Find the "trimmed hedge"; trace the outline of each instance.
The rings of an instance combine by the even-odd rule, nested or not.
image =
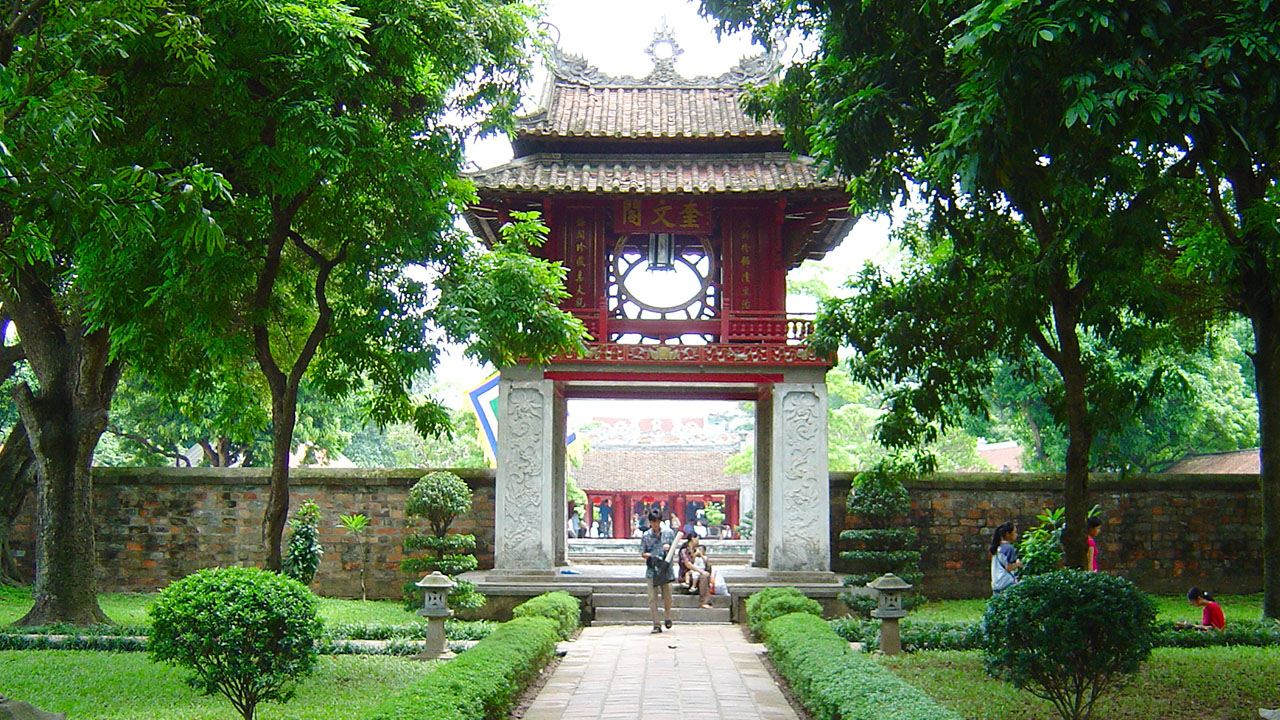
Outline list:
[[[920,690],[902,680],[868,656],[856,652],[821,619],[805,613],[792,613],[765,622],[763,629],[764,641],[774,665],[815,720],[961,720],[959,715],[939,704]]]
[[[1234,646],[1280,647],[1280,622],[1269,620],[1231,620],[1224,632],[1200,632],[1175,629],[1172,622],[1159,623],[1153,638],[1153,647],[1169,647],[1176,648]],[[983,634],[981,622],[949,622],[915,621],[906,618],[900,624],[901,641],[904,651],[933,650],[962,651],[981,649]],[[879,621],[847,616],[830,621],[831,628],[846,641],[866,643],[868,650],[875,650],[878,646]]]
[[[512,614],[514,618],[531,617],[542,617],[550,619],[557,624],[560,639],[567,640],[579,626],[581,609],[579,600],[563,591],[555,591],[534,597],[515,607]]]
[[[538,675],[544,665],[553,657],[558,640],[557,623],[544,617],[522,617],[504,624],[465,653],[439,667],[421,680],[377,707],[366,720],[504,720],[525,689]]]
[[[745,609],[748,625],[754,635],[761,635],[764,624],[775,618],[795,612],[805,613],[820,617],[823,611],[820,603],[803,595],[798,589],[790,587],[781,587],[777,588],[767,588],[748,597],[745,604]]]

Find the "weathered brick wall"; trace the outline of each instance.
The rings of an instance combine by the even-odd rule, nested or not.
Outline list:
[[[203,567],[262,563],[260,535],[269,475],[266,469],[103,469],[95,470],[95,512],[101,591],[152,591]],[[1127,478],[1095,477],[1091,484],[1092,502],[1101,503],[1106,524],[1099,539],[1102,570],[1124,575],[1150,591],[1181,592],[1194,583],[1219,592],[1255,592],[1261,588],[1260,502],[1256,476],[1187,475]],[[908,522],[920,529],[926,595],[937,597],[983,596],[989,593],[989,562],[985,553],[992,527],[1010,518],[1027,528],[1043,508],[1062,504],[1061,477],[1045,475],[946,475],[909,484],[913,508]],[[360,549],[339,525],[338,516],[361,513],[372,519],[366,541],[371,544],[367,581],[371,597],[398,598],[406,576],[399,571],[402,540],[409,531],[403,511],[409,487],[428,470],[303,470],[292,472],[292,508],[307,498],[316,500],[322,511],[321,539],[326,551],[314,587],[325,595],[358,597]],[[456,531],[476,533],[481,567],[493,566],[494,483],[492,470],[459,470],[474,491],[473,512],[455,521]],[[857,519],[845,515],[845,500],[852,474],[834,473],[831,493],[833,548],[840,529],[856,526]],[[18,561],[26,572],[33,573],[32,502],[28,501],[16,531]]]
[[[1131,477],[1095,476],[1090,480],[1091,504],[1100,504],[1104,525],[1098,538],[1100,570],[1125,576],[1147,591],[1179,594],[1194,584],[1224,593],[1257,592],[1261,587],[1262,576],[1259,486],[1255,475],[1157,475]],[[989,557],[986,552],[994,526],[1013,519],[1024,529],[1038,524],[1035,518],[1045,508],[1063,505],[1061,475],[946,474],[908,484],[912,505],[909,522],[920,530],[925,595],[939,597],[971,597],[989,594]],[[852,473],[832,474],[832,513],[833,547],[840,547],[836,537],[840,529],[858,527],[858,518],[846,514],[845,501]],[[837,556],[834,569],[843,569]]]
[[[262,469],[95,468],[95,527],[99,566],[99,590],[115,592],[152,592],[200,568],[262,563],[261,528],[268,493],[269,471]],[[370,544],[366,583],[371,597],[398,598],[407,575],[399,570],[402,541],[410,531],[404,514],[408,490],[428,470],[296,469],[291,472],[291,514],[305,500],[314,499],[321,508],[320,541],[326,550],[312,587],[325,595],[358,597],[361,549],[340,525],[339,515],[365,514],[371,520],[363,542]],[[454,520],[453,531],[476,534],[481,567],[493,566],[494,484],[492,470],[457,470],[473,490],[472,513]],[[33,573],[33,505],[29,497],[16,529],[18,562],[26,572]],[[418,520],[415,527],[425,528],[425,521]]]

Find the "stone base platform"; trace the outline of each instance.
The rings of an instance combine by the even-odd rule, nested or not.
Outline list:
[[[564,591],[582,600],[582,621],[587,624],[597,621],[597,610],[636,607],[647,611],[647,591],[643,565],[637,562],[629,565],[580,565],[544,570],[491,570],[466,573],[460,577],[475,583],[488,600],[483,609],[458,614],[467,619],[482,618],[502,621],[510,619],[512,608],[530,598],[546,592]],[[783,572],[754,567],[725,565],[719,568],[728,586],[730,595],[717,597],[713,603],[719,609],[728,607],[731,622],[745,622],[744,602],[749,595],[768,587],[794,587],[823,605],[825,615],[832,618],[848,611],[837,597],[844,590],[836,574],[828,572]],[[699,608],[682,608],[687,602],[679,592],[674,607],[691,610]],[[605,622],[621,620],[606,612],[598,621]],[[625,596],[639,598],[634,606],[621,599]],[[717,613],[714,619],[708,616],[710,621],[723,621],[723,616]]]

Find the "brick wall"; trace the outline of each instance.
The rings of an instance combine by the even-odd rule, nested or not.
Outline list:
[[[94,470],[96,531],[100,590],[114,592],[152,592],[198,569],[220,565],[262,564],[261,528],[268,493],[269,469],[99,468]],[[409,531],[404,512],[408,489],[428,470],[296,469],[291,472],[291,514],[303,500],[314,499],[321,508],[320,541],[326,550],[312,587],[325,595],[359,597],[360,548],[339,524],[339,515],[364,514],[371,519],[363,541],[371,546],[365,580],[371,597],[399,598],[406,575],[400,571],[401,543]],[[472,513],[456,519],[451,529],[477,535],[477,555],[483,568],[493,566],[494,484],[492,470],[455,470],[473,489]],[[33,503],[29,497],[16,529],[18,565],[33,574]],[[425,521],[418,520],[414,527],[426,529]]]
[[[1134,477],[1094,476],[1090,482],[1091,504],[1100,504],[1104,525],[1098,538],[1100,570],[1126,576],[1148,592],[1181,593],[1194,584],[1224,593],[1258,592],[1262,581],[1259,486],[1257,475],[1155,475]],[[1062,506],[1061,476],[1026,474],[946,474],[907,484],[913,505],[908,522],[920,530],[925,595],[937,597],[971,597],[989,594],[989,558],[986,554],[993,528],[1008,519],[1018,522],[1021,529],[1039,524],[1034,518],[1046,507]],[[858,518],[846,514],[844,502],[853,473],[832,473],[832,513],[833,547],[838,547],[838,530],[858,526]],[[843,570],[838,556],[834,561],[836,571]]]
[[[260,535],[269,475],[267,469],[208,469],[104,468],[95,470],[95,508],[100,590],[150,592],[198,569],[216,565],[259,564],[263,558]],[[1219,592],[1257,592],[1261,586],[1260,506],[1257,476],[1164,475],[1130,478],[1095,477],[1090,485],[1094,503],[1101,503],[1106,524],[1099,540],[1102,570],[1123,574],[1150,591],[1181,592],[1194,583]],[[943,475],[909,484],[913,508],[908,522],[920,529],[926,595],[937,597],[983,596],[989,593],[989,566],[985,551],[992,527],[1010,518],[1027,527],[1044,507],[1061,505],[1061,477],[1038,475]],[[428,470],[305,470],[292,472],[292,508],[306,499],[315,499],[322,509],[321,540],[326,550],[314,587],[325,595],[359,596],[359,548],[339,525],[338,516],[360,513],[370,516],[371,563],[366,572],[370,596],[398,598],[405,575],[399,571],[402,540],[408,532],[404,509],[408,488]],[[494,474],[488,470],[458,470],[474,491],[473,512],[453,523],[456,531],[476,533],[481,567],[492,567],[494,508]],[[856,526],[856,518],[846,516],[844,504],[852,474],[833,473],[831,491],[833,548],[840,528]],[[28,501],[16,529],[18,563],[32,574],[32,502]]]

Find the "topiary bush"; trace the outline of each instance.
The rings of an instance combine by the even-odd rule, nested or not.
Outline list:
[[[1097,697],[1123,683],[1150,656],[1154,635],[1156,611],[1153,601],[1126,579],[1105,574],[1066,569],[1031,577],[991,598],[984,616],[984,663],[988,672],[1051,702],[1065,720],[1089,718]]]
[[[290,522],[291,534],[282,563],[282,570],[287,576],[296,580],[304,585],[309,585],[315,576],[324,553],[323,548],[318,539],[318,528],[320,513],[318,505],[312,500],[307,500],[300,505],[294,519]]]
[[[290,578],[254,568],[231,567],[201,570],[167,587],[148,611],[152,621],[148,647],[152,659],[193,670],[185,682],[207,695],[221,694],[229,699],[245,720],[252,720],[257,705],[263,702],[287,702],[293,695],[296,681],[312,672],[323,625],[317,617],[317,599],[304,585]]]
[[[844,583],[849,588],[861,588],[886,573],[891,573],[918,587],[923,577],[919,567],[918,534],[916,528],[907,526],[910,501],[904,482],[917,474],[914,465],[888,458],[872,470],[860,473],[854,479],[847,500],[847,511],[865,526],[840,533],[840,539],[848,548],[839,554],[852,574],[845,578]],[[848,591],[842,594],[841,599],[856,614],[866,618],[877,603],[873,596]],[[924,601],[923,597],[914,592],[903,598],[904,608],[910,610]]]
[[[513,609],[513,617],[543,617],[556,621],[560,638],[566,641],[579,626],[581,608],[579,600],[563,591],[554,591],[531,598]]]
[[[745,608],[749,629],[758,636],[761,634],[764,624],[777,617],[796,612],[805,613],[821,617],[822,607],[817,601],[809,598],[795,588],[788,587],[768,588],[753,594],[746,599]]]
[[[471,490],[461,478],[452,473],[439,471],[426,474],[410,489],[406,506],[406,515],[411,518],[425,518],[428,524],[429,533],[415,533],[406,538],[403,544],[406,555],[401,564],[401,570],[414,574],[403,586],[405,609],[413,610],[420,606],[422,599],[421,590],[413,586],[422,576],[437,570],[455,580],[458,585],[449,591],[448,604],[453,609],[474,609],[484,605],[485,599],[473,583],[456,579],[456,575],[476,569],[478,562],[475,555],[468,553],[476,547],[475,536],[468,534],[448,534],[449,527],[457,516],[469,512],[471,508]],[[423,556],[412,553],[426,551]]]

